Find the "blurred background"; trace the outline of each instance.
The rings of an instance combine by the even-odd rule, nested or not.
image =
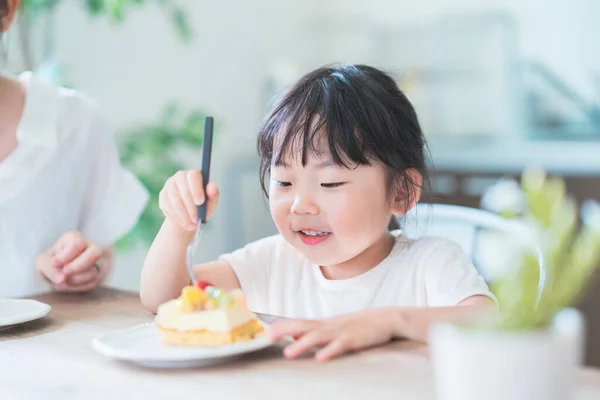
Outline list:
[[[199,167],[203,116],[212,115],[216,119],[212,177],[222,191],[220,207],[209,225],[200,251],[202,260],[208,260],[275,231],[259,186],[255,145],[257,129],[273,97],[305,73],[321,65],[340,62],[372,64],[389,72],[412,100],[430,144],[434,181],[432,201],[478,207],[482,193],[501,177],[517,177],[525,166],[535,164],[566,179],[568,190],[580,201],[600,198],[600,2],[596,0],[422,0],[418,2],[403,0],[206,1],[196,0],[27,0],[18,28],[9,33],[5,48],[10,72],[34,69],[39,76],[78,89],[96,100],[109,119],[120,142],[124,164],[140,177],[155,197],[135,231],[119,245],[119,254],[111,285],[137,291],[143,256],[161,221],[155,199],[164,181],[175,169]],[[593,325],[600,327],[600,293],[595,283],[581,306]],[[592,343],[588,361],[600,366],[600,343]]]

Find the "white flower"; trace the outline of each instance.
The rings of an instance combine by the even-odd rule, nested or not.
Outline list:
[[[592,200],[588,200],[583,203],[581,210],[581,220],[585,225],[595,229],[600,229],[600,203]]]
[[[500,214],[508,213],[517,215],[523,213],[525,206],[525,200],[524,195],[519,185],[515,180],[509,179],[502,179],[486,190],[482,196],[481,207],[492,212]]]

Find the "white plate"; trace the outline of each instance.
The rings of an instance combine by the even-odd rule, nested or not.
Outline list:
[[[0,299],[0,329],[5,329],[17,324],[23,323],[35,320],[43,317],[49,313],[51,309],[50,305],[31,299]]]
[[[237,343],[229,345],[210,347],[188,347],[166,346],[162,344],[159,332],[153,323],[147,323],[128,329],[106,334],[93,340],[92,345],[96,350],[108,357],[120,360],[127,361],[146,366],[161,368],[177,368],[210,365],[227,360],[235,356],[263,349],[274,344],[267,339],[262,337],[249,342]]]

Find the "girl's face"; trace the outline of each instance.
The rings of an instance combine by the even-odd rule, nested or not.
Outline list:
[[[338,266],[351,262],[368,262],[368,258],[383,258],[373,254],[373,248],[383,248],[379,244],[388,239],[387,228],[392,210],[387,197],[385,169],[382,165],[374,163],[370,166],[364,165],[351,169],[335,165],[327,153],[321,156],[309,153],[306,165],[302,166],[300,157],[288,157],[286,165],[272,165],[269,192],[271,214],[278,229],[285,239],[306,256],[311,262],[320,266]]]

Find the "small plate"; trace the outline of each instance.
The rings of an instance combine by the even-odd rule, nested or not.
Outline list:
[[[93,340],[92,345],[97,351],[110,358],[131,362],[145,366],[160,368],[181,368],[210,365],[228,360],[232,357],[270,347],[274,344],[263,336],[251,341],[212,347],[189,347],[167,346],[162,344],[160,334],[154,323],[147,323],[124,330],[106,334]]]
[[[15,325],[35,320],[44,317],[50,312],[51,308],[48,304],[42,303],[38,301],[30,299],[0,299],[0,329],[6,329]]]

